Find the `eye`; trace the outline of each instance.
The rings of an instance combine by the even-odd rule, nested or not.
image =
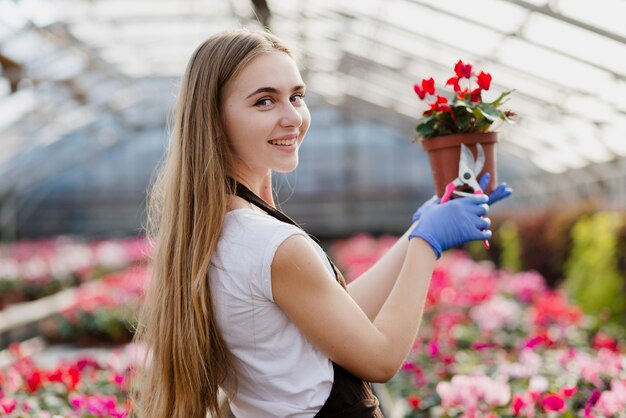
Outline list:
[[[304,101],[305,95],[304,93],[298,93],[290,97],[290,101],[293,103],[301,102]]]
[[[255,103],[255,106],[260,107],[267,107],[271,105],[272,103],[272,99],[270,98],[262,98]]]

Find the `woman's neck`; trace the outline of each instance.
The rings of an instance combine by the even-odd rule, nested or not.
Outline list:
[[[255,194],[260,197],[269,205],[274,208],[276,207],[273,196],[272,190],[271,171],[268,174],[262,177],[252,178],[249,176],[244,176],[238,175],[233,177],[238,181],[243,184]]]

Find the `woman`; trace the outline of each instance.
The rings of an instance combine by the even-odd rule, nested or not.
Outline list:
[[[304,99],[305,85],[288,48],[272,34],[241,30],[213,36],[195,50],[182,81],[168,156],[152,191],[151,216],[156,247],[152,279],[140,318],[136,339],[150,350],[149,366],[144,372],[136,402],[139,415],[152,418],[179,417],[204,417],[207,412],[219,415],[218,389],[224,389],[236,417],[382,417],[368,382],[386,382],[396,373],[409,351],[419,325],[434,262],[445,249],[470,241],[490,238],[487,196],[456,199],[440,206],[431,200],[416,212],[416,221],[394,247],[371,269],[348,287],[320,247],[275,207],[271,187],[272,171],[291,172],[298,165],[298,151],[311,121]]]

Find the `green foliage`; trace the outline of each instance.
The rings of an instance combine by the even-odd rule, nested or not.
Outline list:
[[[500,267],[515,272],[522,271],[521,260],[521,245],[516,224],[510,221],[507,221],[499,227],[498,232],[499,240],[501,248],[500,259]]]
[[[625,278],[618,269],[618,233],[622,225],[622,217],[619,213],[607,212],[601,212],[590,216],[581,218],[572,230],[573,246],[569,259],[566,265],[566,280],[563,287],[569,292],[585,312],[618,321],[623,320],[626,309],[626,293],[624,287]]]

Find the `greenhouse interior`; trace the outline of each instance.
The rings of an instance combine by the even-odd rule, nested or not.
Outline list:
[[[436,0],[0,0],[0,381],[0,417],[142,417],[136,400],[168,385],[171,404],[154,416],[261,417],[321,417],[340,383],[336,367],[342,367],[370,388],[379,406],[368,415],[345,412],[335,417],[543,417],[626,418],[626,33],[624,0]],[[310,127],[296,153],[296,169],[272,172],[270,202],[315,239],[337,267],[318,256],[326,273],[345,277],[351,308],[330,308],[328,334],[303,318],[326,308],[295,314],[278,289],[278,257],[288,257],[283,245],[265,262],[260,278],[214,273],[232,227],[245,240],[256,240],[253,232],[222,217],[211,198],[200,207],[197,196],[188,214],[198,220],[206,213],[219,214],[186,236],[189,218],[179,213],[163,235],[150,235],[149,203],[175,138],[186,139],[175,115],[186,69],[200,45],[215,34],[242,30],[273,33],[289,47],[307,91],[288,98],[289,111],[310,115]],[[163,368],[178,376],[149,389],[140,385],[158,351],[135,336],[142,306],[175,306],[148,301],[148,284],[161,278],[169,290],[216,288],[216,277],[249,280],[236,284],[253,319],[242,329],[237,315],[223,318],[226,302],[205,303],[220,292],[194,297],[213,330],[219,330],[239,386],[232,392],[219,381],[215,400],[207,388],[221,353],[202,353],[203,371],[188,372],[200,363],[179,365],[169,358]],[[266,332],[256,321],[267,313],[285,318],[284,325],[322,366],[281,375],[287,356],[259,354],[265,368],[252,370],[258,346],[268,350],[286,337]],[[364,335],[376,332],[392,346],[407,346],[390,377],[368,380],[363,359],[380,349],[376,339],[321,342],[338,335]],[[447,238],[465,231],[452,209],[482,193],[489,195],[488,216],[491,239]],[[426,289],[402,310],[396,306],[411,278],[402,265],[426,242],[438,258],[421,281]],[[373,315],[359,302],[357,289],[375,289],[368,280],[393,273]],[[458,142],[444,168],[435,165],[436,140],[467,135],[491,142]],[[262,59],[254,58],[238,70],[216,97],[223,102],[244,77]],[[186,323],[178,310],[152,322],[167,336]],[[207,114],[199,129],[205,139],[222,138],[212,123],[228,111]],[[269,101],[272,112],[284,110],[281,89],[254,104]],[[202,380],[200,395],[179,395],[194,377]],[[254,268],[257,258],[241,255],[232,269]],[[180,177],[173,177],[169,191],[192,193]],[[264,213],[256,214],[277,229],[291,228]],[[264,143],[275,160],[293,158]],[[231,344],[248,333],[249,351]],[[426,250],[415,259],[431,264],[432,251]],[[180,408],[189,398],[204,412]],[[198,116],[206,104],[184,104]],[[272,277],[268,291],[251,289]],[[205,278],[201,284],[190,273],[198,268]],[[307,283],[308,269],[292,283]],[[393,270],[383,270],[401,252]],[[168,246],[161,236],[178,237]],[[216,55],[205,66],[218,67]]]

